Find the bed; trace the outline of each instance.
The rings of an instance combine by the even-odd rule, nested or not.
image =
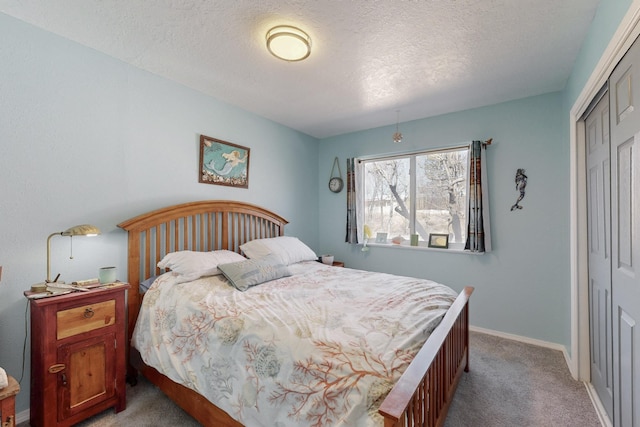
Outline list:
[[[215,405],[207,391],[197,385],[209,382],[222,382],[210,376],[219,371],[201,362],[200,371],[186,369],[188,378],[179,380],[175,373],[165,371],[165,363],[161,361],[142,362],[159,346],[141,326],[136,330],[136,324],[159,323],[148,318],[145,306],[151,306],[150,298],[143,299],[141,284],[151,284],[148,294],[158,295],[162,292],[176,293],[181,286],[193,293],[187,299],[195,302],[199,311],[213,302],[200,289],[218,289],[215,294],[230,300],[244,311],[260,312],[260,308],[245,308],[243,298],[260,294],[263,309],[273,307],[271,300],[265,305],[265,299],[271,298],[282,289],[288,290],[287,298],[280,298],[290,305],[298,293],[307,297],[320,288],[320,278],[325,277],[328,284],[322,297],[311,297],[316,302],[343,292],[345,282],[349,283],[355,295],[357,280],[370,281],[381,280],[391,283],[402,278],[389,275],[375,278],[372,273],[323,265],[308,259],[284,267],[288,273],[242,292],[230,287],[229,282],[237,284],[227,270],[221,275],[199,277],[186,282],[175,282],[178,272],[170,268],[162,269],[157,265],[175,253],[194,252],[229,252],[246,254],[247,243],[284,239],[285,219],[263,208],[242,202],[217,200],[185,203],[156,210],[122,222],[119,226],[128,232],[128,281],[131,286],[128,296],[128,329],[130,342],[136,342],[143,350],[130,346],[128,350],[128,381],[134,384],[137,374],[141,373],[188,413],[205,426],[239,426],[260,424],[254,418],[238,416],[237,401],[247,403],[247,385],[254,384],[262,390],[270,385],[279,389],[270,389],[268,394],[274,403],[289,405],[289,416],[305,425],[378,425],[387,427],[440,426],[444,424],[446,414],[462,372],[469,369],[468,300],[474,288],[468,287],[458,294],[450,297],[441,288],[437,288],[436,307],[443,313],[427,323],[432,326],[419,325],[410,342],[414,345],[419,336],[428,333],[428,338],[417,347],[401,352],[395,348],[396,355],[385,363],[392,364],[402,358],[406,363],[400,368],[394,364],[395,375],[393,383],[381,388],[379,380],[362,392],[375,400],[375,421],[357,421],[330,408],[329,415],[311,417],[300,415],[309,408],[316,408],[318,396],[327,397],[328,390],[321,391],[303,405],[301,393],[276,381],[257,382],[255,369],[248,369],[251,379],[244,381],[243,400],[233,397],[236,406],[230,406],[221,400]],[[286,368],[281,351],[274,360],[274,351],[244,342],[245,350],[254,360],[260,357],[278,361],[276,371],[297,371],[298,387],[306,386],[310,378],[318,378],[318,368],[326,378],[327,370],[350,362],[333,360],[331,354],[339,358],[339,353],[323,348],[322,359],[313,363],[310,356],[301,356],[308,366],[295,359],[292,367]],[[182,357],[180,363],[194,359],[201,351],[197,344],[188,354],[183,344],[179,350],[172,350],[163,358]],[[313,347],[298,325],[294,330],[293,339],[307,339],[295,343],[295,352],[302,352],[304,347]],[[333,406],[356,406],[352,397],[336,393]],[[241,321],[262,325],[252,327],[256,335],[262,326],[282,317],[283,310],[262,323],[250,319]],[[222,335],[223,339],[235,338],[237,330],[227,324]],[[272,374],[273,366],[266,362],[258,373],[266,377]],[[162,312],[170,312],[172,323],[180,310],[168,310]],[[373,341],[381,341],[377,325],[371,329],[378,337]],[[261,262],[268,257],[249,257],[250,261]],[[239,261],[219,266],[225,267],[246,264]],[[332,308],[329,304],[317,309],[323,312]],[[234,388],[224,380],[223,385],[227,391]],[[422,281],[411,279],[412,284],[423,286]],[[442,301],[449,298],[451,302],[443,309]],[[206,371],[208,382],[198,377]],[[256,396],[256,387],[251,387],[251,396]],[[388,323],[398,324],[390,315]],[[282,320],[284,326],[296,321]],[[261,408],[265,414],[267,405],[263,403]],[[302,381],[301,372],[308,376]],[[312,364],[316,371],[307,368]]]

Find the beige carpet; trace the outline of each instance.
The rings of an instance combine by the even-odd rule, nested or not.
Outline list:
[[[463,374],[449,412],[445,427],[489,426],[494,427],[579,427],[597,427],[601,424],[583,383],[573,380],[562,353],[558,351],[480,333],[471,333],[470,372]]]
[[[556,427],[598,427],[600,423],[583,383],[572,380],[561,352],[479,333],[471,333],[471,371],[463,375],[444,427]],[[141,378],[135,387],[127,386],[127,409],[115,415],[112,408],[77,425],[86,427],[153,426],[199,426],[196,422],[175,405],[150,383]],[[25,427],[29,424],[23,423],[18,427]]]

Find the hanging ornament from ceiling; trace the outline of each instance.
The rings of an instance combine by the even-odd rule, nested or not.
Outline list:
[[[396,131],[393,135],[393,142],[396,143],[401,143],[403,138],[402,133],[399,132],[399,110],[396,111],[397,114]]]

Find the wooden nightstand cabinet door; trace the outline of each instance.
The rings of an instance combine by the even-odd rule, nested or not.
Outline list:
[[[58,373],[58,421],[62,421],[99,403],[112,398],[116,394],[115,381],[116,337],[114,333],[109,333],[90,339],[61,346],[58,351],[58,360],[65,366],[64,370]]]

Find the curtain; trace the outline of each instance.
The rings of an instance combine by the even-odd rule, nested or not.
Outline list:
[[[470,146],[469,154],[468,181],[468,192],[467,238],[465,245],[465,250],[481,253],[491,251],[490,223],[489,214],[488,189],[486,161],[486,145],[480,141],[473,141]]]
[[[347,211],[346,234],[345,242],[355,244],[359,243],[361,232],[359,232],[359,227],[361,227],[362,219],[357,217],[359,213],[357,207],[358,198],[362,192],[360,191],[360,185],[357,184],[360,174],[361,164],[359,160],[355,158],[348,158],[347,161],[346,189],[347,193]]]

